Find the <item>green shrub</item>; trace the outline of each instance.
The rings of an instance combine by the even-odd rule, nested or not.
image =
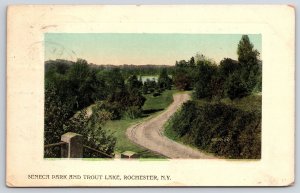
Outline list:
[[[138,118],[142,116],[142,109],[137,106],[130,106],[124,113],[124,118],[127,119],[133,119]]]
[[[96,112],[104,110],[110,113],[112,115],[110,115],[111,120],[116,120],[121,118],[122,110],[120,104],[116,102],[100,101],[99,100],[93,108],[93,111]]]
[[[222,157],[237,159],[259,159],[261,152],[261,114],[256,111],[244,111],[235,107],[221,103],[208,103],[200,105],[191,101],[184,104],[180,112],[178,112],[171,118],[169,127],[173,129],[174,133],[184,142],[196,146],[198,148]]]

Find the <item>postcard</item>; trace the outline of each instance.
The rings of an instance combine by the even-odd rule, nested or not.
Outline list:
[[[295,9],[289,5],[16,5],[7,8],[7,127],[6,184],[10,187],[133,187],[232,186],[290,186],[294,181],[295,83]]]

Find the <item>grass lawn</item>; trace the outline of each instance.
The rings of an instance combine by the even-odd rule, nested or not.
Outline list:
[[[144,106],[143,105],[143,110],[147,112],[148,111],[155,110],[157,111],[162,110],[169,106],[173,101],[173,94],[177,92],[176,90],[166,90],[159,96],[154,97],[152,94],[150,94],[144,95],[146,99]]]
[[[169,138],[173,140],[178,142],[183,143],[181,139],[179,138],[177,134],[173,129],[171,126],[170,120],[169,122],[168,120],[164,126],[165,130],[164,128],[164,135]]]
[[[123,120],[125,119],[120,120],[116,120],[107,122],[104,126],[104,128],[108,131],[113,133],[113,134],[117,139],[115,150],[116,153],[121,153],[125,151],[131,151],[135,152],[139,154],[141,158],[164,158],[164,157],[151,151],[139,146],[132,142],[127,138],[126,133],[127,128],[131,126],[132,125],[144,120],[145,118],[138,118],[140,119],[128,120]]]
[[[120,153],[126,151],[131,151],[135,152],[139,154],[141,158],[164,158],[164,156],[157,154],[138,145],[132,142],[127,138],[126,133],[127,128],[133,125],[146,120],[156,115],[161,112],[169,106],[173,101],[173,94],[177,91],[173,90],[168,90],[163,92],[160,96],[154,97],[150,94],[145,95],[146,99],[143,109],[145,113],[143,118],[133,119],[125,119],[110,121],[104,125],[104,129],[112,133],[117,139],[116,147],[114,151]]]
[[[261,111],[262,105],[262,96],[260,95],[252,94],[254,95],[247,96],[240,99],[237,99],[231,100],[228,98],[224,98],[219,101],[227,105],[230,105],[239,109],[246,111],[252,111],[256,110],[257,111]],[[209,103],[214,103],[216,102],[212,102],[205,99],[196,99],[198,100],[193,100],[195,101],[199,104],[197,105],[203,105]]]
[[[232,105],[233,106],[237,108],[239,108],[245,111],[250,111],[254,110],[261,111],[262,107],[262,96],[260,95],[249,95],[251,96],[247,96],[240,99],[230,100],[229,98],[223,99],[220,101],[226,104]]]

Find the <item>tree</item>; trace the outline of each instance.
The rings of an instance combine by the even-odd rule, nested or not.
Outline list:
[[[102,73],[101,71],[94,70],[94,74],[96,74],[93,76],[95,79],[96,80],[92,86],[95,92],[92,96],[93,96],[93,100],[96,101],[101,100],[105,100],[107,97],[109,93],[109,92],[106,85],[105,78]]]
[[[175,68],[173,72],[173,77],[172,77],[174,85],[175,85],[177,89],[182,90],[187,90],[191,89],[193,83],[193,79],[191,76],[191,72],[195,70],[189,66],[189,62],[184,61],[186,60],[182,60],[178,62],[176,62]]]
[[[45,95],[44,118],[44,143],[45,145],[59,142],[60,140],[61,135],[64,134],[63,126],[66,121],[68,120],[71,115],[72,108],[71,110],[67,103],[66,104],[62,103],[53,84],[47,83],[45,86]],[[44,157],[59,157],[60,155],[60,147],[55,147],[51,149],[45,149],[44,153]]]
[[[45,89],[45,97],[44,124],[45,136],[44,140],[45,144],[55,143],[60,140],[60,136],[62,135],[64,131],[62,131],[63,125],[66,120],[70,117],[71,112],[68,108],[68,106],[64,104],[60,101],[59,97],[57,94],[56,90],[53,85],[46,84]]]
[[[174,83],[177,89],[180,90],[189,90],[191,86],[191,80],[189,76],[187,74],[183,73],[177,73],[174,78]]]
[[[121,73],[119,68],[114,68],[114,69],[106,71],[103,76],[104,76],[104,80],[105,79],[108,91],[111,93],[117,90],[124,90],[125,88],[125,81]]]
[[[251,67],[251,65],[256,64],[257,64],[258,60],[259,53],[256,49],[255,51],[253,44],[251,43],[249,38],[248,35],[243,35],[240,41],[239,41],[237,53],[238,55],[238,60],[240,63]]]
[[[137,89],[133,89],[133,91],[132,89],[129,95],[129,105],[127,106],[138,106],[136,107],[141,108],[144,104],[146,100],[146,98],[142,95],[141,91]]]
[[[67,132],[74,132],[80,134],[84,137],[83,144],[100,150],[106,153],[111,155],[114,151],[114,147],[116,142],[113,136],[109,134],[101,128],[101,125],[111,117],[111,116],[106,113],[102,111],[97,111],[89,118],[84,110],[77,114],[73,115],[72,109],[69,104],[61,101],[60,97],[53,84],[47,83],[45,86],[45,100],[44,123],[44,144],[50,144],[59,142],[62,135]],[[45,149],[44,156],[47,157],[60,157],[60,148],[59,146]],[[87,156],[86,154],[85,157],[100,157],[97,155],[89,151]]]
[[[51,71],[53,71],[60,74],[66,74],[66,73],[70,67],[74,62],[69,61],[65,60],[58,59],[56,60],[50,60],[45,62],[45,70],[46,74]]]
[[[91,75],[89,67],[87,61],[82,59],[78,59],[75,64],[72,65],[69,70],[67,74],[67,78],[69,81],[69,85],[68,85],[73,92],[76,97],[76,102],[77,106],[76,110],[82,109],[83,108],[91,104],[93,101],[91,97],[94,91],[91,85],[95,78],[89,76]]]
[[[225,79],[231,74],[235,72],[240,69],[240,65],[239,62],[230,58],[224,58],[220,63],[219,67],[220,75]]]
[[[129,93],[126,87],[124,79],[119,69],[117,68],[114,69],[109,71],[105,73],[105,80],[108,93],[107,101],[110,103],[116,102],[114,103],[119,103],[120,105],[121,110],[125,110],[128,105],[129,105]]]
[[[172,81],[170,77],[169,77],[167,73],[167,69],[164,68],[164,70],[163,68],[159,76],[158,81],[159,88],[165,90],[163,89],[168,89],[170,90],[172,85]]]
[[[137,76],[136,75],[133,75],[129,76],[129,77],[127,81],[127,83],[129,91],[131,91],[135,89],[141,90],[142,86],[143,86],[142,81],[138,80]]]
[[[197,70],[198,74],[195,85],[195,89],[194,96],[199,99],[202,98],[212,98],[213,96],[214,89],[216,88],[218,82],[217,79],[217,72],[218,68],[215,64],[205,61],[198,61],[197,64]]]
[[[204,55],[198,52],[197,54],[196,52],[195,58],[197,64],[199,61],[206,61],[207,59]]]
[[[184,60],[179,60],[181,61],[176,61],[176,62],[175,66],[178,67],[187,67],[188,66],[188,62]]]
[[[240,74],[236,73],[232,73],[234,74],[231,74],[226,82],[225,88],[227,96],[232,100],[237,98],[241,98],[246,96],[250,94],[251,91],[247,88],[247,86],[243,80],[241,79]]]
[[[257,84],[261,84],[261,81],[257,79],[259,78],[261,74],[261,63],[259,59],[259,57],[260,53],[255,49],[248,36],[249,35],[243,35],[240,41],[239,42],[237,52],[238,56],[238,60],[241,65],[242,68],[240,74],[241,72],[241,77],[245,83],[247,87],[247,89],[252,91],[256,86]]]
[[[88,66],[88,64],[86,60],[82,59],[77,59],[76,63],[71,66],[68,72],[68,76],[70,80],[73,80],[77,82],[75,83],[79,82],[79,83],[83,81],[88,77],[90,70]]]
[[[152,93],[156,90],[157,86],[157,82],[156,84],[155,80],[146,79],[146,80],[143,85],[143,88],[142,89],[144,94]]]
[[[189,67],[195,67],[195,59],[196,58],[192,57],[191,58],[189,61]]]

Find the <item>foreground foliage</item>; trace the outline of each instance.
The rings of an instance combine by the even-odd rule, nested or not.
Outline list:
[[[239,108],[223,103],[216,103],[189,101],[183,105],[182,109],[173,116],[167,125],[166,134],[167,135],[172,138],[197,147],[198,148],[222,157],[238,159],[259,159],[261,155],[261,115],[260,111],[253,110],[249,111],[245,111]]]
[[[114,152],[116,140],[109,132],[102,128],[105,123],[110,120],[131,119],[141,118],[144,115],[142,107],[146,100],[143,94],[146,87],[146,94],[150,94],[155,93],[155,96],[160,96],[162,91],[166,89],[171,89],[171,80],[167,73],[167,69],[163,66],[156,67],[147,65],[143,67],[129,66],[126,65],[117,67],[109,66],[97,66],[92,64],[88,64],[86,60],[79,59],[75,62],[61,60],[49,61],[45,62],[45,102],[44,141],[45,145],[59,142],[62,135],[67,132],[74,132],[83,135],[83,144],[98,150],[99,150],[111,156]],[[159,82],[144,83],[134,74],[139,72],[142,74],[153,72],[161,72],[159,78]],[[45,157],[60,157],[60,147],[55,147],[51,149],[45,149]],[[91,151],[84,151],[86,157],[101,157],[101,155],[92,153]],[[85,109],[90,107],[92,106],[93,113],[86,113]]]

